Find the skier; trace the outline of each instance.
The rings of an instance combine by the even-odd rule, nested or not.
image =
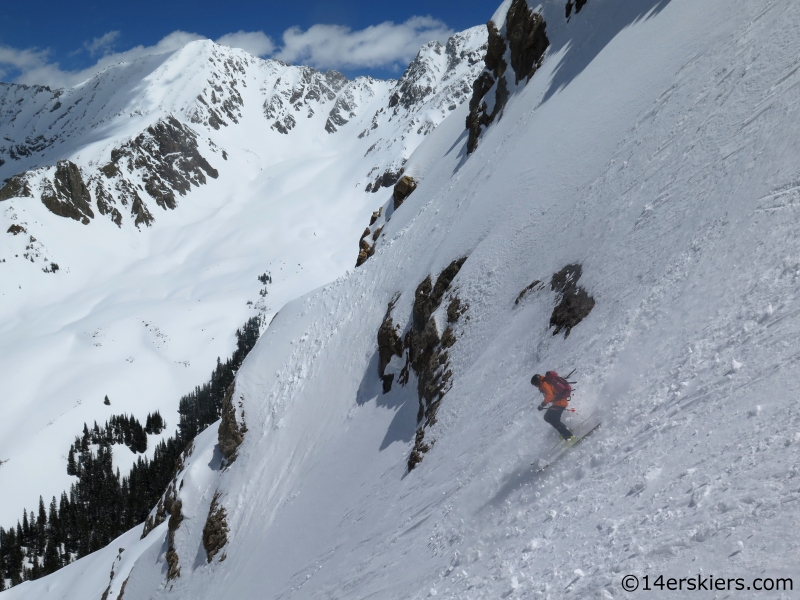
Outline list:
[[[543,419],[555,428],[565,440],[570,441],[574,439],[572,432],[561,422],[563,411],[567,408],[572,389],[568,382],[562,378],[554,371],[549,371],[543,376],[536,374],[532,377],[531,382],[544,396],[542,403],[536,408],[540,411],[547,409]]]

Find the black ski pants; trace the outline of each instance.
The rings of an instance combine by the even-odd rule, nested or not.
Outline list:
[[[565,409],[561,407],[551,407],[546,410],[544,417],[544,420],[556,429],[564,439],[568,439],[572,436],[572,432],[561,422],[562,415]]]

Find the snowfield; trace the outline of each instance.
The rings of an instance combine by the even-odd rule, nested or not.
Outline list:
[[[178,425],[178,399],[207,380],[218,358],[229,357],[235,345],[235,332],[249,317],[261,315],[266,323],[287,302],[340,276],[356,263],[359,237],[374,211],[391,196],[391,187],[370,194],[365,188],[386,170],[397,170],[432,129],[459,104],[467,101],[471,82],[480,70],[485,26],[456,34],[446,46],[435,42],[423,47],[405,77],[397,81],[355,80],[259,58],[206,41],[194,42],[177,51],[112,67],[77,87],[59,91],[0,84],[1,180],[27,170],[34,198],[14,197],[0,202],[0,377],[6,385],[0,429],[0,521],[6,529],[39,501],[68,490],[73,478],[66,474],[67,450],[86,422],[103,424],[111,415],[132,414],[143,423],[147,413],[160,409],[172,434]],[[124,158],[117,166],[122,175],[110,179],[102,170],[118,150],[151,126],[171,117],[197,133],[197,151],[218,174],[183,195],[176,191],[174,211],[144,192],[149,178],[170,160],[156,155],[151,164],[128,171]],[[94,217],[85,224],[55,215],[38,199],[62,158],[76,162],[91,193]],[[135,459],[123,445],[115,447],[115,462],[124,474]],[[153,221],[149,226],[137,221],[132,196],[138,193]],[[102,184],[117,214],[101,214],[97,186]],[[404,105],[389,109],[390,97],[404,86]],[[283,134],[274,124],[297,115],[295,127]],[[210,109],[228,124],[213,127]],[[333,113],[340,117],[331,133],[325,128]],[[42,152],[25,150],[44,136]],[[151,457],[158,439],[151,438],[147,453]],[[272,283],[259,283],[261,274],[270,274]]]
[[[232,599],[375,599],[624,598],[623,576],[658,578],[722,577],[728,579],[793,578],[793,591],[639,591],[629,597],[798,598],[800,527],[800,349],[800,236],[800,64],[797,52],[800,6],[791,0],[591,0],[566,22],[563,0],[539,2],[551,46],[529,83],[509,81],[511,96],[500,120],[487,127],[474,154],[466,155],[465,103],[428,136],[408,162],[408,172],[425,173],[419,186],[387,219],[374,255],[364,265],[282,307],[240,369],[231,398],[237,425],[247,427],[233,463],[223,461],[215,425],[200,434],[175,484],[183,520],[177,528],[162,524],[140,540],[141,527],[55,574],[0,594],[0,598],[120,598]],[[417,376],[400,386],[401,357],[394,357],[385,371],[396,375],[390,392],[383,394],[377,336],[388,310],[403,335],[411,326],[417,287],[462,257],[467,257],[431,318],[441,336],[449,322],[456,339],[446,354],[452,381],[424,438],[431,447],[410,473],[406,465],[417,435]],[[568,425],[599,413],[604,425],[541,474],[532,465],[558,438],[534,408],[540,398],[528,382],[533,372],[574,369],[578,381]],[[568,336],[551,334],[550,317],[558,297],[549,286],[552,275],[571,263],[583,265],[579,282],[597,303]],[[226,511],[227,543],[209,562],[202,540],[213,497]],[[167,549],[176,553],[181,575],[168,580]],[[446,311],[456,296],[465,310],[453,323]],[[196,236],[187,236],[212,257],[218,250]],[[493,17],[502,32],[507,1]],[[153,266],[143,248],[142,273]],[[535,280],[545,282],[514,301]],[[175,243],[167,229],[160,243]]]

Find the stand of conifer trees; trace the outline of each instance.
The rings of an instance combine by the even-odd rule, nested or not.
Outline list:
[[[147,434],[160,434],[167,425],[159,413],[148,414],[144,428],[133,416],[112,416],[103,427],[84,425],[83,435],[76,438],[69,450],[67,472],[78,478],[58,500],[53,496],[47,511],[41,496],[37,513],[23,511],[22,521],[7,530],[0,526],[0,590],[49,574],[79,558],[104,547],[121,534],[144,521],[163,493],[175,473],[177,458],[194,437],[219,418],[224,394],[246,356],[257,341],[261,322],[259,317],[252,317],[237,332],[237,347],[232,356],[223,363],[219,359],[209,382],[180,399],[178,432],[156,446],[152,460],[140,456],[127,476],[121,476],[119,470],[113,468],[113,445],[122,443],[138,454],[147,449]]]

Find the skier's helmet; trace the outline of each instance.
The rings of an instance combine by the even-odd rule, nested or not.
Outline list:
[[[538,387],[542,378],[540,374],[534,374],[531,380],[531,384]]]

